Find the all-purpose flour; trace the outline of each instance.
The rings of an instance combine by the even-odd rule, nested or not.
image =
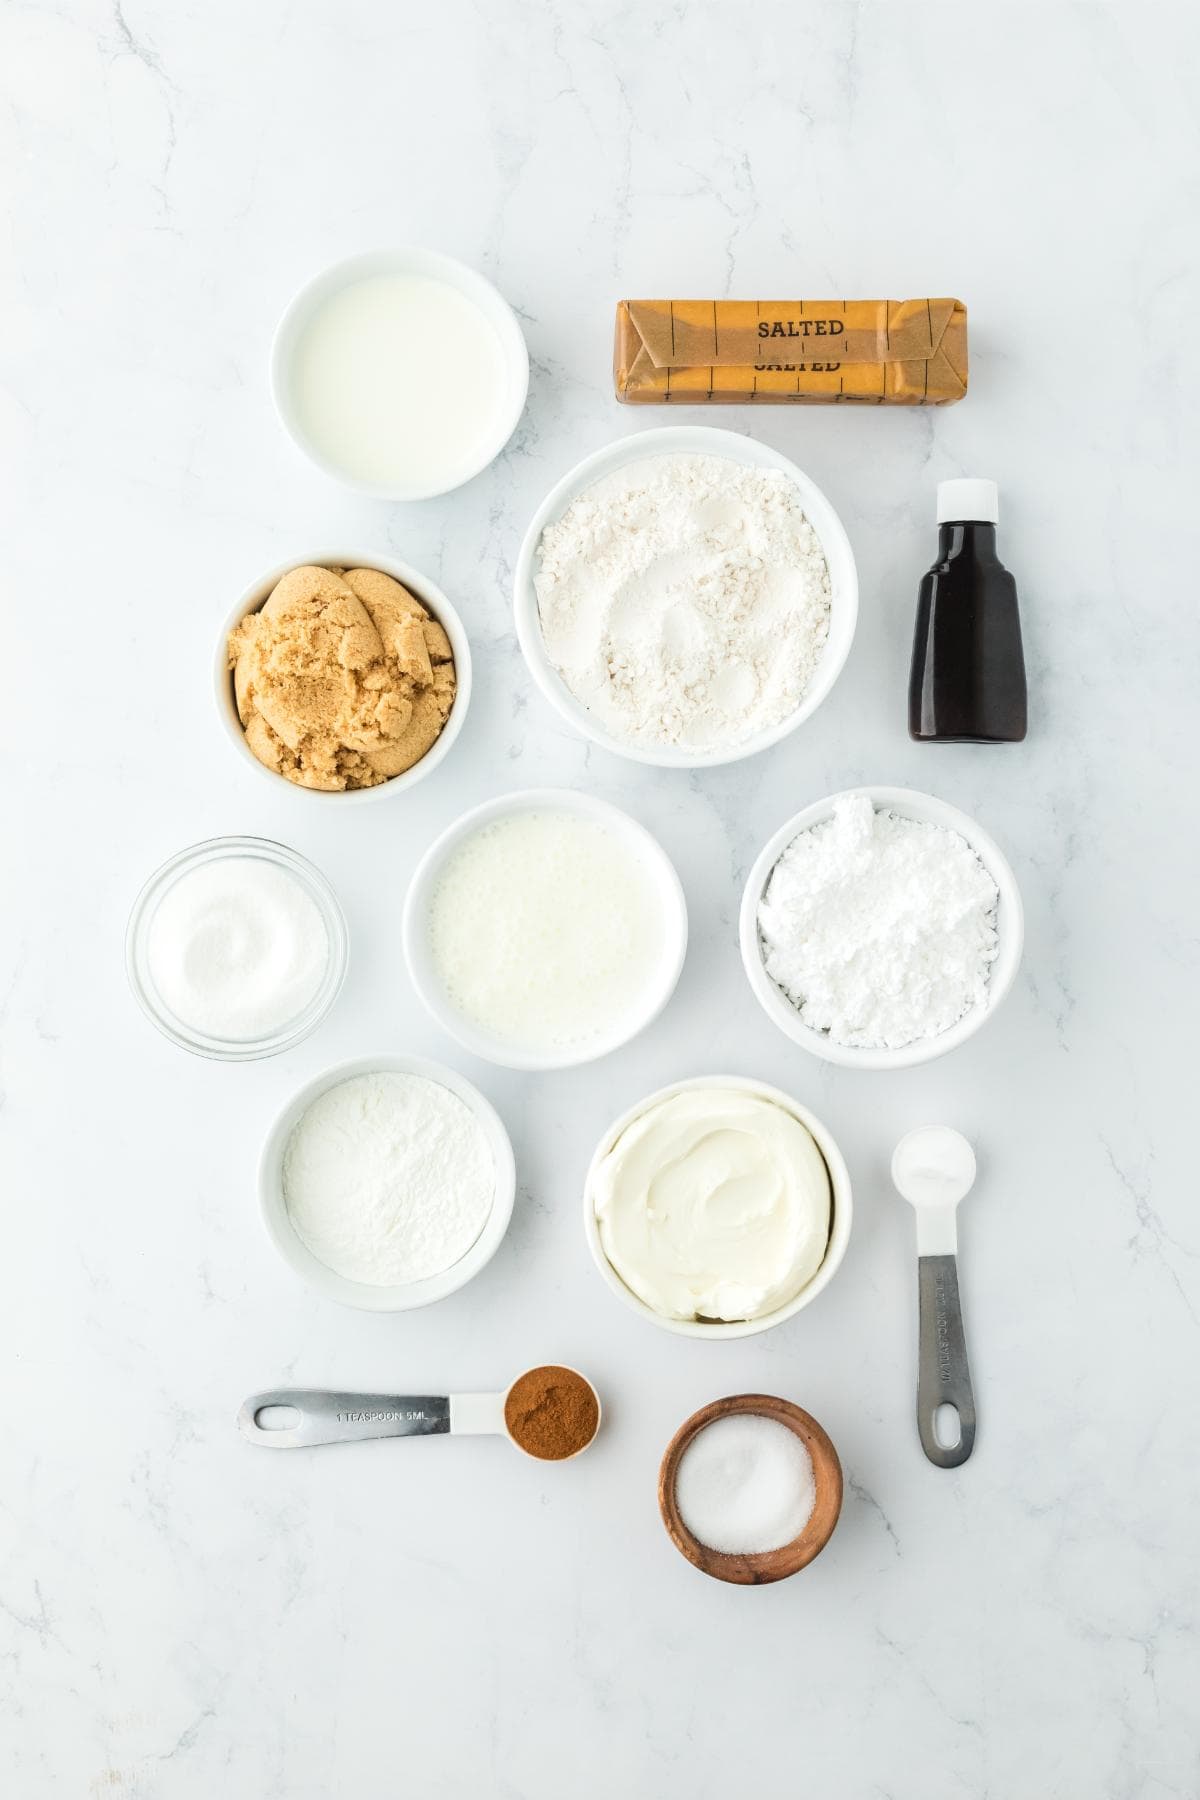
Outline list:
[[[323,1093],[308,1107],[294,1128],[285,1151],[283,1169],[284,1200],[295,1231],[322,1264],[349,1279],[375,1285],[398,1285],[434,1275],[452,1266],[474,1243],[489,1216],[495,1189],[495,1165],[484,1127],[466,1103],[440,1083],[409,1073],[375,1072],[348,1079]]]
[[[636,744],[704,750],[732,747],[784,720],[801,705],[829,635],[830,587],[827,561],[794,482],[782,471],[750,467],[715,455],[652,456],[618,470],[586,489],[542,535],[535,581],[543,639],[551,660],[572,693],[612,735]]]
[[[989,968],[997,953],[997,887],[970,844],[957,832],[876,809],[867,795],[848,795],[838,800],[833,817],[796,836],[775,865],[759,907],[758,922],[766,970],[810,1027],[848,1046],[895,1049],[941,1033],[986,999]]]

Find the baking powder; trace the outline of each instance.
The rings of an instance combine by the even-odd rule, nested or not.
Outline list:
[[[321,1263],[350,1280],[389,1287],[422,1279],[449,1269],[475,1243],[489,1215],[495,1190],[495,1165],[483,1124],[463,1100],[436,1081],[408,1073],[372,1072],[341,1082],[314,1099],[294,1128],[284,1154],[283,1183],[286,1208],[296,1233]]]
[[[831,818],[799,834],[774,866],[759,907],[758,924],[766,971],[796,1008],[805,1024],[846,1046],[895,1049],[944,1032],[986,998],[990,966],[997,953],[997,887],[970,844],[958,832],[875,808],[867,795],[840,797]]]
[[[794,482],[781,470],[750,467],[717,455],[652,456],[624,467],[588,487],[542,535],[535,584],[546,651],[571,692],[611,735],[633,743],[704,751],[735,746],[789,717],[802,703],[829,635],[830,587],[826,558]]]

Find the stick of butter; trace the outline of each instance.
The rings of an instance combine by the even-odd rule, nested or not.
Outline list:
[[[960,400],[967,390],[967,316],[964,304],[952,297],[909,300],[751,301],[625,300],[617,304],[614,375],[617,398],[629,404],[836,403],[938,405]]]

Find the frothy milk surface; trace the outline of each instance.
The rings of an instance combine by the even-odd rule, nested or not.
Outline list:
[[[291,378],[298,425],[316,451],[353,478],[376,487],[414,487],[441,492],[469,477],[499,426],[506,395],[506,359],[499,333],[476,303],[444,280],[401,273],[356,280],[324,301],[314,312],[300,335],[293,357]]]

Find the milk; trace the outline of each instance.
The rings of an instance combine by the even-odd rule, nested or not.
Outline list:
[[[449,858],[432,897],[428,929],[433,961],[451,1004],[476,1027],[526,1052],[561,1052],[612,1037],[645,1007],[645,995],[658,978],[668,949],[663,900],[654,877],[626,839],[602,825],[567,812],[518,813],[479,827]]]
[[[434,493],[451,488],[474,474],[501,425],[507,390],[507,366],[501,338],[485,313],[457,287],[423,274],[377,275],[349,283],[319,305],[303,327],[292,360],[291,385],[297,423],[317,455],[352,478],[373,487]]]

